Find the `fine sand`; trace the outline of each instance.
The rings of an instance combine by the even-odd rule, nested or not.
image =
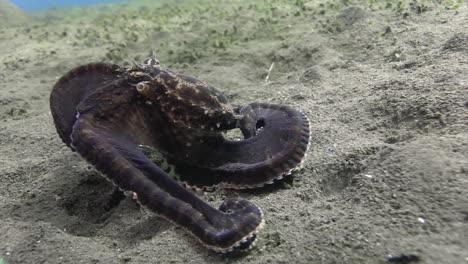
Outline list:
[[[18,25],[13,19],[24,13],[0,12],[0,185],[0,263],[339,263],[468,263],[468,7],[460,1],[360,1],[356,0],[282,1],[177,1],[177,6],[160,5],[148,0],[89,8],[57,9],[32,15],[30,23]],[[218,190],[214,193],[200,194],[202,199],[217,207],[227,197],[239,197],[252,201],[263,209],[266,222],[251,250],[229,257],[221,256],[202,247],[182,229],[141,208],[129,198],[107,212],[104,207],[112,191],[110,184],[78,155],[63,145],[55,130],[49,107],[49,97],[52,86],[68,70],[84,63],[100,61],[128,64],[130,59],[143,60],[151,51],[155,51],[162,64],[176,71],[201,78],[224,92],[233,103],[265,102],[290,105],[305,112],[311,121],[312,142],[303,169],[287,180],[265,188],[248,191]],[[7,6],[7,1],[0,0],[0,7]]]

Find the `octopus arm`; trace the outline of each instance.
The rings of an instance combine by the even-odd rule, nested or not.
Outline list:
[[[98,62],[100,63],[90,63],[77,67],[70,71],[58,80],[51,93],[50,100],[50,104],[51,110],[58,133],[64,143],[70,147],[70,135],[72,131],[72,127],[76,120],[79,114],[77,110],[79,104],[92,94],[95,90],[103,86],[111,84],[115,82],[117,77],[121,75],[125,72],[124,68],[118,65]]]
[[[139,148],[139,142],[129,133],[120,127],[104,126],[97,124],[85,115],[79,118],[73,126],[72,138],[72,146],[86,159],[105,175],[115,185],[127,193],[132,193],[139,203],[155,213],[182,227],[197,238],[205,246],[218,252],[226,252],[240,246],[248,246],[253,240],[256,231],[263,223],[262,211],[255,205],[245,200],[235,199],[228,199],[217,209],[212,207],[184,188],[148,159]]]
[[[253,103],[242,107],[238,107],[238,112],[244,116],[240,123],[240,127],[245,139],[238,141],[232,141],[217,137],[213,140],[204,137],[202,147],[194,149],[187,154],[191,157],[182,161],[173,156],[170,161],[175,165],[177,174],[181,175],[181,180],[196,187],[220,185],[229,188],[239,189],[260,187],[283,177],[300,167],[305,157],[309,143],[310,131],[308,119],[303,113],[290,107],[282,105]]]

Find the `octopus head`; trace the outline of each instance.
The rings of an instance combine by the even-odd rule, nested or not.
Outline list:
[[[163,70],[149,81],[145,81],[139,82],[136,86],[137,92],[143,96],[148,104],[157,108],[166,116],[167,120],[178,126],[207,131],[220,131],[235,128],[242,117],[237,114],[229,103],[227,98],[219,91],[204,82],[192,77],[172,72],[168,70]]]

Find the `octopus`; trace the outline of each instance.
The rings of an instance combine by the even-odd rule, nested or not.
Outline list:
[[[257,188],[274,182],[300,168],[309,145],[309,120],[303,113],[288,106],[263,103],[253,103],[241,106],[230,104],[225,95],[205,82],[196,78],[174,72],[164,67],[153,57],[128,67],[101,62],[86,64],[73,69],[60,78],[53,88],[50,97],[50,106],[56,129],[61,139],[72,151],[76,151],[117,187],[119,193],[130,195],[142,206],[182,228],[192,235],[204,246],[212,250],[223,253],[248,248],[256,238],[256,234],[264,222],[262,210],[252,202],[238,198],[225,199],[217,209],[200,199],[192,189],[207,190],[215,188],[240,189]],[[156,150],[174,167],[179,179],[172,177],[145,154],[143,145]],[[233,129],[240,129],[243,139],[231,140],[225,136],[225,132]]]

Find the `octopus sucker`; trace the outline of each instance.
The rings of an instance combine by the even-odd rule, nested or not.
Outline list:
[[[233,106],[221,92],[196,78],[173,72],[164,67],[153,57],[129,67],[99,62],[83,65],[71,70],[58,80],[51,93],[50,100],[51,111],[58,134],[65,144],[78,153],[104,175],[109,181],[126,194],[130,194],[142,206],[181,227],[196,238],[204,247],[222,253],[248,248],[256,239],[258,230],[264,225],[264,217],[261,209],[253,203],[240,199],[226,199],[218,209],[211,206],[188,190],[182,185],[201,191],[209,191],[219,187],[238,189],[256,188],[273,183],[296,170],[304,161],[310,142],[310,124],[306,115],[290,106],[261,103],[253,103],[243,106]],[[175,180],[145,155],[141,146],[156,149],[174,169],[180,181]],[[224,138],[223,132],[239,128],[245,139],[233,141]],[[123,199],[124,195],[117,195],[118,199]]]

